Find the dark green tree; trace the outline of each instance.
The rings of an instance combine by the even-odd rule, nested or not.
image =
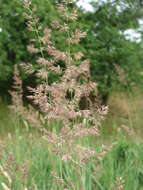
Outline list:
[[[139,26],[139,19],[142,19],[142,13],[143,7],[139,5],[139,1],[129,0],[108,0],[103,3],[100,1],[93,1],[94,12],[84,12],[80,9],[79,13],[80,17],[77,23],[83,31],[87,30],[87,37],[83,42],[81,50],[81,46],[75,47],[84,52],[91,62],[91,70],[93,79],[98,81],[100,91],[106,98],[113,87],[122,82],[123,86],[126,87],[133,82],[140,83],[142,78],[139,73],[142,71],[143,49],[141,43],[137,43],[126,39],[124,33],[127,30],[132,28],[136,30]],[[0,87],[10,84],[12,72],[13,64],[23,61],[27,62],[33,59],[27,51],[27,46],[31,37],[31,33],[27,32],[25,20],[23,15],[24,11],[22,3],[24,1],[16,0],[0,0],[0,47],[1,51],[0,58]],[[50,25],[52,20],[58,18],[57,10],[55,8],[56,0],[33,0],[33,4],[35,4],[37,8],[37,14],[40,19],[40,23],[44,26]],[[65,50],[65,43],[63,43],[63,38],[55,33],[54,38],[55,44],[60,44],[60,49]],[[124,74],[124,80],[120,80],[119,73]],[[73,52],[77,50],[73,48]],[[72,27],[76,27],[76,25]]]
[[[98,82],[100,91],[106,99],[109,93],[113,87],[118,86],[119,82],[122,82],[122,86],[126,87],[134,82],[138,83],[142,81],[141,80],[140,72],[142,68],[142,50],[141,44],[134,41],[129,40],[125,37],[124,32],[129,29],[139,29],[139,19],[143,19],[142,8],[138,2],[133,0],[116,0],[114,1],[108,0],[101,3],[101,1],[93,1],[94,13],[86,13],[82,19],[86,19],[81,23],[86,23],[88,30],[88,37],[85,43],[85,47],[87,51],[87,55],[90,57],[91,63],[91,69],[93,78]],[[123,76],[124,80],[121,80],[121,73]]]
[[[34,63],[34,61],[33,57],[29,54],[27,50],[27,46],[30,42],[31,37],[31,33],[27,31],[26,24],[26,19],[25,19],[23,14],[24,12],[23,1],[17,0],[11,0],[13,1],[5,0],[0,0],[0,43],[1,53],[0,58],[0,85],[1,89],[8,88],[11,83],[12,74],[13,72],[13,65],[22,62],[27,62],[33,60]],[[39,21],[43,27],[51,25],[52,21],[56,19],[60,19],[58,16],[58,12],[55,5],[56,5],[57,1],[53,0],[41,0],[43,1],[36,0],[32,0],[32,4],[35,5],[36,9],[36,15],[39,17],[40,21]],[[53,40],[56,44],[60,44],[60,49],[66,49],[65,44],[64,42],[63,44],[63,39],[64,39],[62,35],[60,36],[56,33],[55,32]],[[72,27],[76,27],[76,23],[75,25]],[[75,50],[73,49],[73,51],[77,51]],[[76,47],[79,48],[80,50],[80,47]]]
[[[28,32],[27,32],[25,20],[23,13],[24,13],[23,2],[19,0],[11,0],[13,1],[5,0],[0,0],[0,47],[1,51],[0,56],[0,85],[2,90],[5,86],[7,88],[10,83],[13,70],[13,65],[22,61],[26,61],[26,63],[29,59],[29,55],[27,52],[27,46],[29,42],[30,37]],[[55,9],[51,1],[43,0],[41,1],[37,0],[33,0],[33,3],[38,7],[37,12],[41,22],[46,25],[50,20],[54,18],[54,16],[56,13]]]

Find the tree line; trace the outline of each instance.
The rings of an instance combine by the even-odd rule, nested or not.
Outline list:
[[[74,47],[72,51],[82,50],[86,56],[90,61],[90,67],[92,75],[92,79],[97,82],[100,94],[105,101],[108,97],[109,92],[113,89],[125,89],[130,86],[142,84],[142,62],[143,54],[142,39],[138,42],[127,39],[123,32],[129,29],[140,29],[140,20],[142,20],[143,7],[141,5],[139,1],[129,0],[108,0],[105,2],[101,3],[101,1],[93,1],[92,5],[95,11],[91,12],[87,12],[81,9],[78,10],[79,18],[76,24],[72,25],[73,29],[80,24],[80,28],[87,32],[87,38],[83,40],[81,45],[78,45],[75,50]],[[13,71],[13,65],[31,60],[35,61],[33,57],[28,53],[27,48],[31,34],[27,32],[25,19],[23,15],[24,9],[23,11],[22,1],[16,0],[11,1],[5,0],[0,0],[0,26],[1,30],[0,35],[0,47],[1,51],[0,60],[0,84],[1,92],[6,92],[10,88]],[[37,14],[40,19],[40,23],[44,26],[48,26],[57,16],[57,11],[55,7],[57,2],[52,0],[41,0],[43,1],[33,0],[33,4],[35,4]],[[54,43],[65,51],[66,47],[62,35],[60,37],[55,31],[54,36]],[[31,82],[30,79],[26,77],[21,70],[21,76],[25,84]],[[51,76],[51,80],[55,80],[55,76]]]

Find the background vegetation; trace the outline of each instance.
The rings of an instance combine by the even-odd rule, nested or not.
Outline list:
[[[108,1],[104,3],[97,1],[93,1],[94,12],[87,12],[79,11],[79,19],[78,21],[82,29],[87,31],[87,37],[82,44],[82,49],[91,62],[91,68],[93,79],[97,81],[101,92],[106,95],[115,86],[120,88],[119,83],[120,81],[125,88],[135,82],[136,85],[142,83],[142,77],[141,73],[142,69],[142,39],[140,42],[128,40],[124,33],[129,29],[140,29],[140,25],[142,18],[142,6],[137,1],[127,0],[119,0],[117,1]],[[0,27],[2,30],[0,34],[1,60],[0,58],[0,76],[1,86],[7,88],[11,80],[13,64],[22,62],[23,61],[27,62],[30,58],[26,49],[31,36],[26,30],[25,20],[23,14],[23,9],[22,4],[19,0],[7,1],[0,0],[0,17]],[[56,10],[54,7],[56,2],[51,0],[50,1],[44,0],[40,2],[37,0],[33,0],[33,3],[38,7],[37,14],[40,18],[40,22],[45,25],[50,25],[51,22],[57,14]],[[59,40],[58,36],[55,36],[55,41],[62,41],[62,37]],[[62,49],[66,48],[63,43],[61,43]],[[119,75],[121,72],[123,76],[119,80]]]

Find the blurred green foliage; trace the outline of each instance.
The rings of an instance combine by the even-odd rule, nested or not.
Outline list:
[[[7,90],[11,84],[11,80],[13,71],[13,66],[14,64],[18,64],[23,61],[27,62],[32,60],[32,58],[27,51],[27,46],[31,37],[29,32],[27,32],[25,20],[23,13],[24,13],[23,2],[18,0],[9,1],[7,0],[0,0],[0,30],[1,28],[0,37],[0,47],[1,51],[0,56],[0,85],[1,91]],[[50,22],[52,18],[54,18],[55,13],[56,15],[55,9],[51,2],[51,1],[44,0],[40,1],[36,0],[33,0],[33,4],[35,4],[38,8],[38,13],[37,13],[40,18],[40,22],[44,22],[45,25]]]
[[[124,87],[126,87],[133,82],[141,83],[142,79],[140,73],[142,69],[142,62],[143,58],[141,42],[137,43],[126,39],[123,33],[127,30],[132,28],[137,29],[139,26],[139,20],[143,18],[142,9],[136,1],[130,0],[119,0],[115,1],[107,0],[104,4],[99,1],[93,1],[94,12],[85,12],[82,10],[79,11],[79,18],[77,22],[81,29],[87,31],[87,38],[83,40],[81,44],[76,48],[81,50],[85,53],[86,57],[90,59],[91,63],[91,72],[94,80],[98,81],[100,92],[106,96],[110,92],[112,88],[122,83]],[[27,62],[32,60],[34,61],[33,57],[27,53],[26,46],[28,45],[31,34],[27,32],[25,20],[23,15],[24,11],[22,4],[22,1],[18,0],[8,1],[10,0],[0,0],[0,26],[1,30],[0,35],[0,48],[1,52],[0,57],[0,85],[1,89],[9,86],[11,80],[13,64],[18,63],[22,61]],[[41,0],[43,1],[33,0],[33,4],[35,4],[37,8],[37,14],[40,18],[40,22],[45,26],[50,24],[52,20],[56,19],[58,15],[55,6],[56,1],[50,0]],[[54,39],[56,46],[63,50],[66,48],[64,43],[62,41],[62,36],[59,37],[55,32]],[[120,80],[120,72],[123,76],[123,80]],[[75,25],[72,27],[76,27],[76,23]]]
[[[138,42],[127,39],[124,34],[127,30],[132,29],[139,29],[139,20],[143,18],[143,10],[137,1],[131,0],[118,0],[114,1],[108,0],[102,4],[101,1],[93,1],[94,12],[84,14],[84,19],[83,23],[87,23],[89,27],[89,31],[87,41],[85,44],[85,47],[87,51],[87,55],[90,57],[91,63],[91,68],[92,74],[94,79],[98,82],[100,91],[101,92],[106,95],[110,92],[112,88],[119,87],[121,88],[121,85],[126,88],[133,83],[138,84],[142,84],[142,78],[140,74],[142,69],[142,60],[143,56],[142,41]]]

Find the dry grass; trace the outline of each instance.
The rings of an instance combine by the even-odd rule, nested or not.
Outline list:
[[[131,133],[135,135],[135,139],[137,138],[138,140],[142,138],[143,137],[142,122],[143,104],[142,91],[138,90],[140,89],[135,89],[137,90],[134,90],[134,93],[126,92],[113,92],[110,96],[108,101],[109,109],[110,110],[107,119],[103,122],[105,133],[106,134],[113,134],[117,132],[126,131],[128,134]]]

